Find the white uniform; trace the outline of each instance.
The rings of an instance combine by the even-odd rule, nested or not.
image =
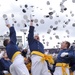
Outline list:
[[[55,70],[54,75],[63,75],[62,71],[62,67],[56,67]],[[69,68],[66,68],[66,71],[67,75],[70,75]]]
[[[17,56],[16,56],[11,66],[10,67],[10,73],[13,75],[29,75],[28,69],[27,68],[24,63],[24,59],[22,55],[20,54]]]
[[[36,55],[32,55],[31,58],[32,63],[31,70],[32,75],[51,75],[49,71],[48,73],[48,69],[46,61],[42,62],[41,63],[41,58],[43,57]]]
[[[75,71],[74,70],[73,75],[75,75]]]

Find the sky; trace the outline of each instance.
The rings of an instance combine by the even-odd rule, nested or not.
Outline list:
[[[75,39],[75,27],[73,26],[72,26],[75,22],[75,17],[74,12],[75,14],[74,6],[75,8],[75,2],[74,2],[75,0],[16,0],[18,1],[14,0],[0,0],[0,35],[3,35],[7,33],[8,32],[9,32],[8,28],[5,26],[5,22],[3,16],[5,13],[8,16],[9,22],[12,26],[13,23],[17,33],[17,35],[22,36],[23,36],[23,43],[25,47],[27,44],[26,38],[28,34],[29,28],[29,24],[31,23],[26,21],[29,20],[30,20],[30,15],[34,15],[33,19],[36,20],[34,19],[38,19],[38,22],[36,23],[34,23],[35,29],[35,34],[39,34],[40,38],[40,40],[44,45],[45,48],[51,48],[56,47],[56,45],[60,47],[60,44],[57,43],[61,43],[61,42],[66,40],[72,43]],[[26,31],[26,35],[23,35],[25,34],[21,31],[19,30],[23,30],[22,29],[28,30]],[[66,8],[67,8],[67,10],[62,12],[61,13],[61,8],[63,9],[63,7]],[[51,16],[47,13],[52,12],[53,12],[53,16],[52,14]],[[26,13],[25,13],[21,10],[25,9],[26,10]],[[44,16],[49,15],[50,17],[47,18]],[[44,22],[43,24],[39,21],[43,20]],[[26,19],[23,17],[25,16],[29,17]],[[53,30],[54,27],[55,29],[57,26],[57,30]],[[63,3],[62,7],[60,5],[60,3]],[[25,5],[29,5],[28,6],[26,9],[25,6]],[[59,36],[59,38],[54,37],[56,36]],[[18,23],[14,23],[15,20]],[[66,21],[69,24],[65,24]],[[25,23],[26,25],[28,27],[25,27]],[[53,28],[51,28],[49,27],[53,26]],[[42,40],[44,39],[45,41],[43,42]],[[11,16],[14,14],[14,17]],[[49,33],[47,33],[48,31],[49,29]],[[64,1],[65,1],[64,4],[63,1]],[[38,25],[38,26],[36,25],[37,23]],[[30,7],[33,6],[35,7]],[[50,18],[53,17],[52,19]],[[63,27],[64,25],[64,29]],[[48,47],[47,45],[48,43]],[[68,21],[69,20],[71,21]],[[68,36],[70,37],[67,37]]]

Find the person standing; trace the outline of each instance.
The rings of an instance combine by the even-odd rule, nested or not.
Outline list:
[[[70,59],[71,58],[67,57],[68,53],[70,53],[69,49],[70,45],[71,44],[67,41],[65,41],[61,43],[61,50],[58,54],[56,61],[56,66],[55,70],[54,75],[70,75],[69,68]]]
[[[10,67],[10,73],[13,75],[29,75],[29,73],[27,68],[24,63],[24,59],[22,55],[21,56],[21,52],[20,52],[18,47],[16,43],[17,39],[16,36],[16,32],[13,26],[10,25],[8,21],[8,18],[6,18],[5,21],[7,27],[9,28],[10,32],[10,41],[9,39],[5,39],[3,43],[6,48],[6,50],[8,57],[12,62],[12,63]]]
[[[32,75],[51,75],[50,71],[49,73],[48,70],[48,69],[46,61],[42,61],[47,59],[44,57],[48,57],[44,55],[46,54],[43,53],[45,53],[43,44],[40,42],[40,39],[38,35],[35,35],[34,37],[34,31],[33,20],[31,19],[29,32],[28,37],[28,42],[31,53],[31,63],[32,61],[31,71]],[[50,60],[52,59],[51,57]],[[51,62],[52,62],[52,61],[51,60]]]
[[[69,51],[69,53],[65,52],[67,53],[67,57],[65,55],[65,59],[66,58],[69,58],[70,62],[69,64],[70,70],[70,75],[75,75],[75,43],[73,43],[70,48]]]

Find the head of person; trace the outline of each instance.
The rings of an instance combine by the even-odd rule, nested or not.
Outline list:
[[[66,41],[65,41],[61,43],[61,49],[69,49],[70,45],[70,42]]]
[[[5,50],[4,53],[3,57],[5,60],[9,60],[8,55],[7,57],[7,52]]]
[[[5,39],[3,42],[3,45],[6,47],[10,42],[10,40],[9,39]]]
[[[35,40],[40,41],[39,35],[35,35],[34,38]]]

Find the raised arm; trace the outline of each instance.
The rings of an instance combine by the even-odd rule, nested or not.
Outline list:
[[[17,39],[16,38],[16,32],[14,28],[15,27],[13,27],[9,24],[8,19],[5,19],[6,26],[9,28],[10,32],[10,43],[15,44],[16,44]]]
[[[16,32],[14,28],[15,27],[11,27],[9,28],[10,32],[10,43],[15,44],[16,44],[17,39],[16,36]]]
[[[28,38],[28,42],[31,42],[34,38],[34,31],[33,20],[31,19],[29,31]]]

